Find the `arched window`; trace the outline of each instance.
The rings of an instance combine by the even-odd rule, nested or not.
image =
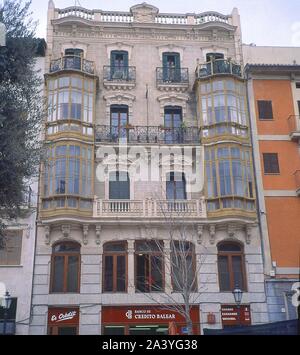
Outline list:
[[[104,244],[103,267],[103,292],[126,292],[127,286],[127,243],[122,241],[120,242],[113,242]]]
[[[246,287],[245,266],[243,250],[241,245],[237,243],[225,242],[218,245],[218,261],[219,279],[220,291],[226,292],[229,291],[233,291],[236,286],[245,291],[246,291]]]
[[[161,292],[164,288],[164,275],[163,256],[162,252],[163,248],[163,245],[161,241],[140,241],[136,242],[135,249],[135,271],[135,283],[137,291],[146,293],[153,292]]]
[[[56,293],[75,293],[79,292],[80,286],[80,245],[75,242],[63,242],[54,245],[52,251],[51,274],[51,292]]]
[[[171,241],[171,258],[172,280],[172,286],[174,291],[182,294],[188,292],[195,292],[197,289],[197,283],[196,262],[195,249],[193,243],[182,240],[176,241]]]

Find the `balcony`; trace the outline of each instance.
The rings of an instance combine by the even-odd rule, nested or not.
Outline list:
[[[115,127],[107,125],[98,125],[96,128],[96,142],[117,143],[133,143],[154,144],[158,143],[163,144],[200,144],[200,131],[198,127],[171,128],[167,128],[160,126],[132,126],[130,125],[122,127]]]
[[[166,67],[164,68],[157,68],[156,71],[156,79],[157,87],[159,90],[176,91],[187,91],[187,90],[189,86],[189,75],[188,68],[172,68]]]
[[[300,116],[291,115],[288,119],[288,123],[290,135],[292,141],[300,141]]]
[[[194,218],[206,218],[206,207],[204,199],[196,200],[178,200],[174,201],[166,200],[155,200],[151,199],[141,200],[104,200],[96,198],[94,201],[93,217],[98,218],[111,218],[115,217],[122,218],[130,218],[134,217],[139,218],[183,218],[187,219]]]
[[[106,88],[110,89],[114,89],[121,90],[119,89],[129,90],[134,88],[136,84],[136,67],[133,66],[123,67],[104,66],[103,69],[103,83]]]
[[[300,170],[297,170],[294,174],[295,178],[296,188],[297,195],[300,196]]]
[[[232,61],[221,59],[216,59],[216,60],[201,64],[198,65],[196,71],[196,78],[198,79],[202,79],[215,75],[231,75],[242,78],[243,77],[242,72],[241,66],[232,62]]]
[[[94,62],[85,59],[79,56],[69,55],[67,56],[63,56],[60,58],[53,60],[51,60],[50,65],[50,73],[53,73],[61,71],[66,70],[78,71],[93,75],[95,74],[95,69]]]

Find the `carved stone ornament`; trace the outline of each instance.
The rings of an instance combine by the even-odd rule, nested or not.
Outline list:
[[[133,18],[134,22],[145,23],[154,23],[156,15],[159,13],[159,9],[155,7],[144,2],[144,3],[136,5],[130,8],[131,13],[133,14]]]
[[[235,228],[233,224],[229,224],[227,228],[227,232],[229,237],[232,238],[236,237],[235,236]]]
[[[215,243],[216,230],[216,226],[214,225],[210,225],[209,228],[210,240],[210,244],[214,245]]]
[[[245,239],[247,244],[250,244],[251,242],[252,230],[252,226],[250,225],[246,225],[245,230]]]
[[[96,240],[95,240],[97,245],[100,245],[101,242],[100,239],[102,227],[101,225],[96,225]]]
[[[69,225],[62,225],[61,229],[62,231],[63,238],[69,238],[71,229],[71,226]]]
[[[89,225],[85,224],[84,226],[83,224],[83,243],[85,246],[88,242],[88,237]]]
[[[50,225],[45,225],[44,227],[45,243],[47,245],[51,244],[50,243]]]
[[[198,244],[202,244],[202,240],[204,231],[204,226],[202,225],[198,225],[197,227],[197,231],[198,241],[197,239]]]

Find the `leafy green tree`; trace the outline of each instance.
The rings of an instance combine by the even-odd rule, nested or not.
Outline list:
[[[0,8],[0,21],[6,26],[6,47],[0,47],[0,244],[4,244],[5,221],[16,218],[21,216],[22,208],[30,179],[37,174],[42,150],[40,137],[44,108],[40,93],[41,81],[35,68],[35,56],[39,42],[35,37],[36,24],[32,19],[32,14],[30,10],[31,1],[13,0],[5,0]]]

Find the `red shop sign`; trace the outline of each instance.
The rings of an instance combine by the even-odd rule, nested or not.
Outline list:
[[[241,305],[239,309],[236,305],[222,305],[221,307],[221,311],[222,321],[223,325],[251,325],[251,319],[250,306],[245,305]]]
[[[78,325],[79,323],[79,309],[78,307],[74,307],[72,308],[49,308],[48,311],[48,325],[62,325],[66,324],[73,325]]]
[[[102,321],[103,323],[142,324],[169,324],[170,322],[181,323],[185,323],[185,320],[183,316],[174,310],[169,310],[162,307],[148,306],[138,307],[140,306],[124,307],[113,307],[110,306],[102,308]],[[194,324],[199,324],[199,308],[196,306],[191,308],[191,319]]]

